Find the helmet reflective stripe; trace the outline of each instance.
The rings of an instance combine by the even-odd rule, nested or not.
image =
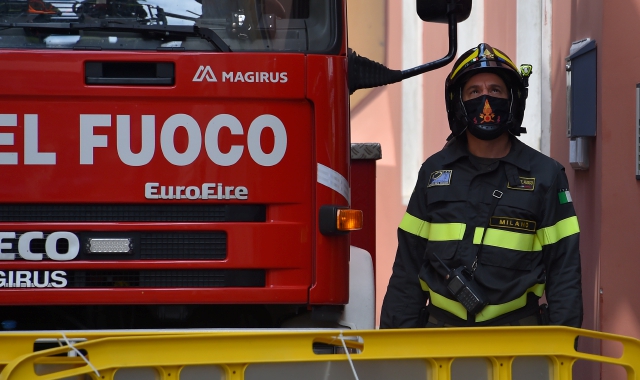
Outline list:
[[[465,67],[465,65],[475,58],[478,57],[478,50],[476,49],[477,50],[473,53],[457,66],[450,76],[450,79],[453,79],[454,77],[458,72],[459,71]]]
[[[504,60],[517,72],[518,70],[515,64],[505,55],[500,52],[496,49],[493,49],[496,56],[497,56]]]

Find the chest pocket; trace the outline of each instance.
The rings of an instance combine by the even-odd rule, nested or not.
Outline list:
[[[535,234],[540,225],[542,217],[539,212],[542,201],[537,192],[506,189],[495,210],[489,223],[489,228],[485,234],[483,251],[479,261],[483,264],[519,270],[531,270],[539,262],[541,255]]]
[[[541,208],[543,203],[540,190],[531,191],[510,189],[502,189],[503,194],[489,222],[489,227],[484,238],[482,254],[479,259],[480,263],[493,266],[518,270],[530,270],[538,264],[542,254],[536,237],[536,233],[542,220]],[[477,233],[473,245],[481,243]],[[489,204],[492,200],[488,197],[482,201]]]
[[[538,222],[542,219],[541,208],[543,202],[541,193],[532,191],[522,191],[503,188],[502,191],[503,195],[499,201],[497,206],[493,213],[494,216],[498,216],[514,218]],[[480,202],[489,207],[493,200],[492,192],[484,190]],[[485,218],[483,222],[487,220]]]
[[[431,231],[425,254],[425,259],[431,260],[431,264],[437,268],[442,266],[435,257],[434,253],[449,266],[454,266],[458,265],[456,262],[452,261],[466,229],[464,217],[468,209],[467,199],[468,191],[468,186],[456,185],[450,185],[446,186],[435,186],[426,189],[426,197],[428,221],[431,225]],[[448,272],[443,268],[441,268],[442,274]]]
[[[426,193],[426,198],[428,207],[429,206],[435,203],[442,202],[461,202],[467,200],[468,190],[468,186],[458,185],[450,185],[448,186],[439,186],[435,187],[427,188]]]
[[[536,191],[525,191],[509,189],[503,190],[503,196],[498,205],[498,207],[502,206],[515,209],[521,210],[535,217],[539,217],[539,211],[542,204],[541,196]]]

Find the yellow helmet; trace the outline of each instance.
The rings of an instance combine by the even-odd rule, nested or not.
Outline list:
[[[526,129],[521,127],[528,93],[528,78],[532,72],[532,65],[522,65],[520,71],[508,56],[500,50],[496,49],[485,43],[481,43],[476,47],[469,50],[462,54],[455,63],[445,82],[445,101],[449,124],[453,136],[457,136],[463,133],[467,127],[467,118],[462,101],[461,90],[464,85],[473,75],[484,72],[490,72],[499,75],[505,82],[510,91],[511,110],[509,115],[508,128],[509,132],[516,136],[526,133]]]

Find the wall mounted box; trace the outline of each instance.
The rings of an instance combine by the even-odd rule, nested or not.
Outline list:
[[[566,60],[567,98],[567,135],[570,139],[570,155],[569,159],[571,166],[574,170],[589,170],[589,152],[590,140],[596,136],[597,122],[597,55],[596,42],[588,38],[572,43],[569,54]]]
[[[595,40],[586,39],[572,43],[570,54],[566,59],[567,81],[567,137],[573,138],[578,137],[596,137],[597,115],[597,52]]]

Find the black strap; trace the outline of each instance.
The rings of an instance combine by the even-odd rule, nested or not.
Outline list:
[[[517,169],[514,167],[510,167],[510,164],[505,163],[505,176],[500,176],[500,181],[497,189],[492,191],[492,202],[490,206],[487,219],[483,227],[483,231],[480,243],[479,244],[474,262],[472,265],[471,271],[472,277],[475,272],[482,248],[485,235],[490,223],[492,217],[500,199],[503,197],[503,193],[500,189],[504,188],[506,180],[510,175],[513,176],[513,171],[509,169],[515,169],[517,174]]]
[[[508,180],[508,184],[513,187],[517,187],[521,184],[519,174],[517,168],[513,165],[506,163],[505,164],[505,172]]]
[[[497,189],[492,192],[492,202],[489,209],[488,216],[485,223],[482,235],[481,240],[478,247],[476,252],[476,256],[471,268],[471,274],[472,278],[473,278],[482,249],[485,235],[490,223],[491,218],[493,215],[499,201],[503,197],[503,192],[499,189],[503,189],[508,176],[510,171],[506,169],[507,165],[510,165],[505,163],[505,176],[500,176],[500,181]],[[476,325],[475,319],[475,315],[468,312],[467,315],[467,326],[471,327]]]

